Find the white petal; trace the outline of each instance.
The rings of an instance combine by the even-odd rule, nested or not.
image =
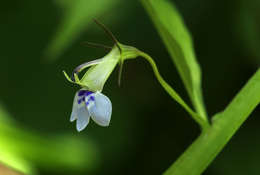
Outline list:
[[[93,105],[88,108],[91,118],[98,124],[102,126],[108,126],[110,122],[112,111],[112,104],[108,97],[99,92],[96,92],[94,95],[95,101],[94,105]]]
[[[81,131],[88,125],[90,116],[89,113],[86,108],[85,104],[84,103],[80,105],[77,106],[79,106],[77,112],[77,118],[76,127],[79,133]]]
[[[78,104],[77,100],[78,102],[78,97],[77,93],[78,95],[78,91],[75,95],[73,103],[72,111],[70,119],[71,123],[72,122],[77,119],[77,114]]]

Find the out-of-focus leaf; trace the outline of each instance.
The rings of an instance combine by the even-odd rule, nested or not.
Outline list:
[[[196,60],[193,48],[192,40],[190,34],[185,26],[181,17],[174,5],[167,0],[142,0],[141,2],[147,11],[149,15],[160,35],[170,54],[172,59],[174,62],[187,90],[193,104],[197,112],[206,120],[206,114],[202,96],[201,83],[201,73],[199,65]]]
[[[31,175],[35,174],[35,170],[32,163],[26,160],[12,151],[12,149],[13,145],[8,145],[11,144],[7,141],[10,139],[6,133],[1,126],[3,126],[5,127],[11,124],[12,123],[12,119],[9,116],[5,111],[3,107],[0,104],[0,141],[1,139],[0,146],[0,163],[1,163],[15,170],[25,174],[27,175]],[[14,135],[13,137],[15,138],[16,136]]]
[[[84,31],[89,23],[92,22],[93,18],[97,18],[106,13],[110,13],[114,11],[113,9],[119,0],[82,0],[71,1],[65,0],[59,0],[59,5],[60,3],[64,10],[64,16],[61,22],[53,39],[47,48],[46,52],[47,58],[52,59],[52,60],[58,58],[59,55],[62,54],[65,49],[78,37],[80,33]]]
[[[68,0],[56,0],[55,2],[58,6],[64,10],[69,9],[72,4],[73,6],[74,1]]]
[[[14,154],[11,154],[9,150],[8,152],[8,149],[2,149],[2,147],[1,146],[0,157],[0,162],[14,170],[22,173],[28,175],[32,175],[36,174],[36,172],[31,163],[26,161],[20,157]],[[4,141],[3,139],[2,142]],[[1,171],[0,173],[1,175]]]
[[[247,49],[248,53],[253,57],[258,64],[259,66],[260,62],[260,24],[259,20],[260,16],[259,12],[260,6],[260,1],[258,0],[253,0],[249,1],[241,0],[237,10],[237,14],[233,16],[236,18],[235,20],[237,27],[233,28],[237,33],[239,38],[241,39],[241,43],[243,47]]]
[[[38,134],[33,131],[20,126],[20,125],[15,122],[11,120],[6,120],[11,117],[0,106],[0,116],[1,120],[0,125],[0,161],[9,166],[23,172],[26,172],[26,174],[32,174],[29,170],[33,168],[32,165],[37,165],[37,167],[41,167],[55,171],[63,170],[80,170],[78,169],[91,170],[97,167],[98,161],[98,153],[96,148],[93,143],[89,140],[84,139],[84,140],[77,136],[67,135],[59,135],[53,136]]]

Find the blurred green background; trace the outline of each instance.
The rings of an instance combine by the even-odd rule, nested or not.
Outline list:
[[[184,110],[168,96],[156,80],[148,63],[144,59],[128,60],[124,66],[121,88],[117,86],[117,71],[114,71],[105,86],[103,91],[111,100],[113,104],[113,111],[111,125],[107,128],[100,127],[92,121],[83,132],[78,133],[75,128],[75,123],[69,122],[73,98],[78,88],[65,80],[61,70],[70,72],[80,64],[103,56],[108,52],[100,49],[86,47],[81,44],[84,40],[112,45],[111,41],[97,25],[91,21],[95,17],[109,27],[121,43],[134,46],[144,51],[153,57],[163,77],[189,102],[189,99],[175,68],[161,40],[139,1],[101,0],[79,0],[75,1],[65,0],[48,1],[18,0],[0,2],[0,36],[1,40],[0,65],[1,82],[0,91],[0,161],[5,166],[20,170],[26,174],[54,175],[79,174],[91,174],[95,175],[108,174],[162,174],[192,142],[200,132],[198,126]],[[202,0],[174,0],[176,5],[193,37],[196,55],[202,69],[204,98],[210,116],[224,108],[260,65],[260,0],[214,0],[210,1]],[[239,175],[250,174],[254,175],[260,173],[260,141],[258,135],[260,134],[259,117],[260,112],[259,106],[221,153],[204,173],[208,175]],[[0,174],[4,172],[0,166]]]

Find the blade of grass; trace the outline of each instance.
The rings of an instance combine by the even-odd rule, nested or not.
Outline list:
[[[214,159],[217,155],[224,147],[231,138],[260,102],[260,68],[254,75],[236,96],[226,108],[223,112],[217,114],[213,117],[212,126],[207,130],[200,135],[193,143],[180,157],[165,173],[165,175],[197,175],[201,174]]]
[[[175,64],[185,86],[189,96],[196,111],[204,120],[207,120],[206,110],[205,109],[202,96],[201,83],[201,73],[199,65],[196,60],[193,48],[192,40],[190,35],[187,29],[184,24],[182,19],[178,12],[172,3],[167,0],[141,0],[142,3],[154,24],[169,52],[172,59]]]

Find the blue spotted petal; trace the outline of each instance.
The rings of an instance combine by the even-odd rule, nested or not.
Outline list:
[[[90,116],[89,112],[88,112],[86,107],[84,103],[80,103],[82,104],[78,104],[77,114],[77,118],[76,127],[79,132],[81,131],[88,125]]]
[[[110,122],[112,111],[112,104],[108,97],[99,92],[96,92],[94,95],[94,104],[89,106],[88,109],[90,115],[93,120],[98,124],[102,126],[108,126]]]

